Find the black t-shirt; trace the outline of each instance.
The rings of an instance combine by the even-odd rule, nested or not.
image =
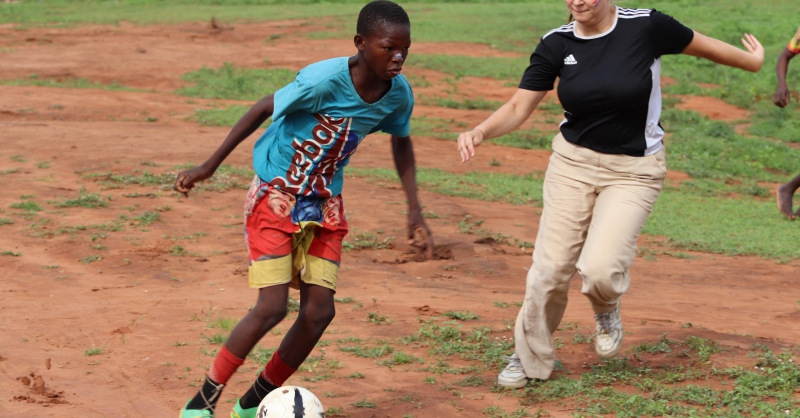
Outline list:
[[[669,16],[654,10],[617,8],[616,22],[607,33],[590,37],[579,37],[574,30],[575,21],[551,31],[543,37],[531,57],[530,64],[523,76],[519,87],[527,90],[540,91],[553,90],[555,78],[559,76],[558,97],[565,110],[565,118],[559,128],[567,141],[603,153],[637,156],[650,155],[661,149],[664,132],[659,123],[661,113],[660,56],[681,53],[693,39],[693,31]]]

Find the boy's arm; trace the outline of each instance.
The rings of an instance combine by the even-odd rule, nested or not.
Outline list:
[[[782,52],[777,61],[776,67],[777,79],[777,86],[774,100],[774,104],[780,107],[784,107],[789,104],[790,96],[790,92],[786,83],[786,77],[789,62],[796,54],[791,51],[786,47]]]
[[[199,166],[179,173],[173,189],[187,196],[189,191],[193,188],[195,183],[205,180],[211,177],[227,156],[243,141],[263,124],[274,113],[274,95],[269,95],[259,101],[236,123],[227,137],[221,145],[208,160]]]
[[[408,202],[408,232],[409,244],[416,248],[425,252],[430,259],[433,256],[434,244],[431,232],[424,220],[418,198],[415,172],[416,170],[412,142],[410,137],[399,137],[392,134],[391,139],[393,156],[397,171],[402,183]],[[416,242],[415,235],[418,232],[422,235],[421,242]]]

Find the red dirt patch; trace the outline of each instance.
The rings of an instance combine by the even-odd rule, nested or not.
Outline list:
[[[683,102],[676,105],[676,108],[683,110],[691,110],[696,111],[714,120],[727,121],[733,121],[749,119],[749,112],[732,105],[726,103],[719,99],[703,96],[689,96],[679,95]]]

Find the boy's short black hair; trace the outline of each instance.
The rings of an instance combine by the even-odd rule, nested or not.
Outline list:
[[[365,37],[371,35],[377,28],[380,24],[392,24],[410,26],[410,21],[408,16],[404,9],[399,5],[391,1],[385,0],[373,1],[364,6],[360,12],[357,23],[357,33]]]

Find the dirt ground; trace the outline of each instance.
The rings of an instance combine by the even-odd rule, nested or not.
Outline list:
[[[293,21],[215,28],[204,25],[89,27],[21,30],[0,26],[0,74],[6,79],[38,74],[42,77],[81,77],[154,91],[150,93],[34,87],[0,86],[0,170],[1,174],[0,217],[14,219],[14,224],[0,226],[0,249],[22,254],[0,258],[0,415],[35,417],[173,417],[195,390],[212,358],[197,351],[207,347],[205,317],[242,317],[255,301],[255,292],[247,288],[246,255],[241,231],[244,190],[195,193],[187,199],[157,188],[132,185],[107,190],[82,175],[96,172],[131,173],[136,170],[162,173],[179,164],[200,163],[220,144],[229,129],[202,127],[186,118],[197,108],[223,102],[172,96],[184,72],[228,62],[251,67],[282,66],[296,69],[321,59],[353,53],[350,40],[309,40],[300,35],[320,29]],[[396,185],[347,177],[344,194],[352,234],[369,230],[382,238],[393,236],[394,248],[350,251],[344,255],[338,297],[351,296],[365,305],[337,304],[337,317],[314,354],[339,360],[345,366],[330,379],[316,382],[303,381],[315,373],[300,371],[289,381],[313,390],[327,407],[343,407],[350,417],[451,416],[479,417],[488,405],[516,409],[518,399],[491,392],[489,385],[463,388],[461,397],[439,389],[441,384],[464,377],[440,375],[435,386],[424,383],[427,374],[414,365],[389,368],[335,349],[337,338],[389,339],[417,332],[420,321],[450,310],[473,310],[481,319],[464,324],[500,329],[498,338],[512,338],[508,329],[524,292],[525,274],[531,263],[530,249],[476,242],[477,236],[459,232],[459,222],[467,215],[485,221],[480,228],[524,241],[534,241],[541,208],[469,200],[420,191],[425,210],[440,215],[428,220],[438,245],[453,255],[436,261],[406,262],[404,192]],[[631,269],[632,285],[622,304],[626,338],[624,353],[640,342],[657,340],[665,331],[675,340],[691,334],[713,339],[727,350],[715,358],[720,363],[749,364],[743,353],[756,342],[787,348],[800,342],[797,262],[782,264],[754,257],[733,257],[697,253],[692,260],[659,255],[656,262],[638,258]],[[418,165],[460,173],[473,170],[519,173],[542,172],[550,153],[486,145],[470,165],[460,165],[454,142],[420,137],[414,138]],[[160,221],[146,227],[130,226],[107,235],[91,229],[45,237],[66,226],[112,223],[121,215],[135,216],[160,208]],[[373,135],[364,142],[351,163],[355,168],[393,167],[387,135]],[[233,401],[248,388],[258,368],[250,359],[230,381],[217,415],[226,417]],[[591,308],[580,293],[580,278],[575,278],[564,322],[577,322],[585,333],[593,326]],[[505,100],[514,90],[498,81],[466,78],[461,90],[494,100]],[[596,362],[590,344],[574,344],[558,351],[566,372],[579,373],[584,364]],[[48,201],[77,196],[82,188],[110,197],[107,208],[57,208]],[[681,105],[726,120],[740,119],[743,111],[706,98],[692,98]],[[485,46],[457,44],[415,44],[412,52],[503,55]],[[489,113],[417,106],[416,114],[457,119],[473,125]],[[45,210],[26,220],[9,206],[30,194]],[[238,166],[250,165],[252,139],[233,153],[228,162]],[[262,347],[276,347],[291,323],[291,317],[261,341]],[[393,322],[379,326],[366,320],[368,311],[386,315]],[[558,405],[538,405],[556,416],[568,416],[570,410]],[[397,349],[428,358],[427,348],[408,345]],[[434,81],[433,92],[442,73],[406,69]],[[660,237],[642,236],[639,244],[657,249]],[[350,404],[365,398],[379,406],[360,409]],[[191,254],[178,257],[169,250],[180,244]],[[345,378],[356,370],[366,375],[362,380]],[[91,348],[104,349],[98,356],[84,355]],[[184,240],[179,238],[202,231],[206,235]],[[90,255],[101,255],[103,260],[84,263]],[[684,173],[670,173],[670,179],[685,179]],[[510,308],[497,307],[494,301],[510,303]],[[496,375],[488,371],[482,375],[490,382]],[[340,394],[334,398],[320,396],[328,391]],[[145,122],[146,115],[159,118],[157,122]],[[267,43],[269,34],[282,35]],[[559,331],[566,341],[572,334]]]

